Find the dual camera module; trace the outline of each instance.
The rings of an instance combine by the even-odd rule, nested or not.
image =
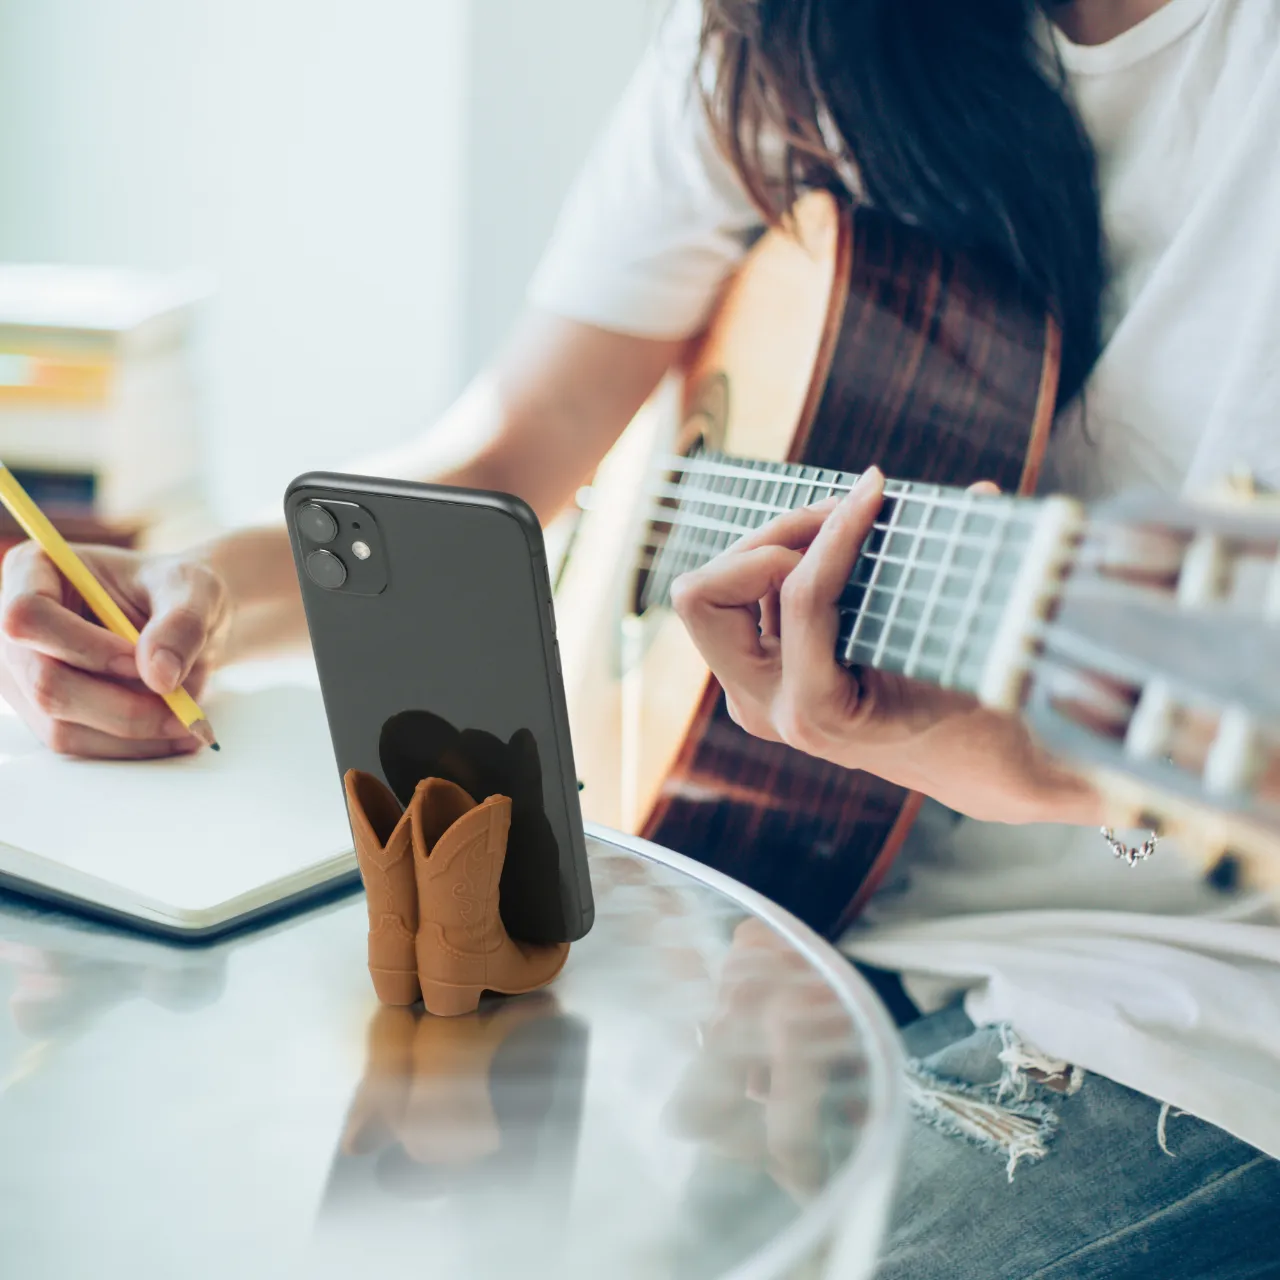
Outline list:
[[[303,541],[314,545],[304,556],[305,571],[315,583],[326,590],[336,591],[348,585],[358,590],[360,586],[351,577],[369,562],[374,553],[372,523],[361,509],[348,503],[335,504],[333,508],[310,500],[299,507],[294,517],[297,530]],[[343,549],[348,547],[353,563],[345,562],[333,545],[340,542]]]

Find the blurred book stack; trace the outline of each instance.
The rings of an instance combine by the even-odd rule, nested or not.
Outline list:
[[[206,289],[194,278],[79,267],[0,264],[0,457],[68,539],[131,546],[152,523],[195,494],[199,461],[196,387],[190,360],[194,321]],[[0,555],[22,535],[0,509]]]

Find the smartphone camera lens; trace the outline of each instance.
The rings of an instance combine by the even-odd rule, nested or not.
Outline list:
[[[334,517],[323,507],[315,503],[308,503],[300,508],[296,517],[297,526],[302,535],[311,541],[322,543],[330,542],[338,533],[338,524]]]
[[[343,563],[336,555],[324,550],[314,550],[307,557],[305,563],[308,574],[318,585],[327,590],[336,590],[344,584],[347,578],[347,570]]]

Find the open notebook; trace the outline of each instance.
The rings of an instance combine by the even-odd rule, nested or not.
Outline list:
[[[0,885],[169,934],[193,937],[219,933],[255,917],[359,880],[321,697],[310,664],[273,664],[229,675],[202,703],[218,735],[223,750],[190,758],[139,763],[62,760],[41,748],[0,702]]]

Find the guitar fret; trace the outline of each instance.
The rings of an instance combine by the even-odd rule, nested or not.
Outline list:
[[[754,504],[743,511],[744,537],[747,532],[753,531],[763,523],[762,519],[755,514],[754,506],[759,500],[763,484],[760,474],[763,470],[763,464],[757,464],[753,469],[756,473],[753,479],[749,482],[746,495],[749,503]]]
[[[743,494],[744,504],[741,513],[742,518],[740,522],[744,527],[744,534],[757,526],[752,512],[760,487],[760,482],[758,475],[746,481]],[[753,465],[751,470],[756,471],[757,467]]]
[[[689,520],[681,518],[684,514],[684,509],[691,498],[687,496],[682,498],[676,514],[677,524],[672,573],[672,581],[694,567],[693,549],[698,535],[695,527]],[[694,496],[692,500],[696,501],[696,496],[700,489],[699,484],[686,482],[685,486]]]
[[[863,611],[874,604],[874,594],[884,567],[884,560],[878,557],[872,570],[871,575],[864,589],[863,600]],[[891,537],[899,518],[901,507],[895,500],[888,522],[888,526],[883,536],[885,546]],[[851,638],[851,648],[857,646],[864,623],[865,613],[860,611]],[[868,541],[876,536],[874,530]],[[864,543],[864,555],[866,554]]]
[[[691,551],[690,569],[698,569],[716,554],[718,538],[725,532],[725,522],[716,518],[714,499],[718,484],[724,483],[729,477],[722,474],[713,473],[706,477],[703,491],[706,495],[703,505],[711,510],[711,522],[700,527],[695,534]]]
[[[712,501],[724,484],[733,482],[733,477],[713,474],[709,480],[708,488],[711,517],[718,527],[703,531],[697,540],[694,567],[700,567],[719,553],[724,535],[728,532],[727,523],[716,514],[724,509]]]
[[[903,618],[900,610],[897,616],[899,620],[926,631],[925,640],[933,639],[932,632],[947,635],[949,644],[956,626],[961,622],[961,611],[966,608],[964,602],[940,600],[935,614],[926,627],[923,618],[923,607],[919,617]],[[842,623],[841,642],[852,643],[854,625],[858,617],[864,617],[868,623],[884,623],[896,616],[887,611],[861,606],[842,605],[841,610],[842,619],[847,619],[847,627]],[[989,627],[1000,615],[1004,604],[997,599],[984,601],[972,610],[973,626]],[[927,592],[899,592],[893,588],[896,598],[907,604],[923,606],[928,600]],[[1001,582],[1004,587],[1012,587],[1012,577]],[[874,645],[875,641],[862,637],[858,642]],[[888,594],[889,588],[881,588],[880,599]]]
[[[786,509],[782,502],[782,477],[775,474],[769,486],[769,504],[773,509],[771,516],[776,512],[778,516]],[[770,517],[766,516],[759,524],[765,524]]]
[[[933,620],[936,615],[944,583],[954,561],[959,544],[960,528],[963,521],[963,516],[953,522],[947,534],[939,565],[935,568],[933,580],[924,603],[921,623],[904,663],[903,673],[909,677],[916,675]],[[971,503],[973,495],[967,495]]]
[[[688,476],[710,474],[722,476],[741,475],[746,472],[745,460],[725,459],[725,455],[707,454],[689,458],[673,458],[667,468],[671,472]],[[936,486],[936,493],[926,500],[931,504],[959,510],[964,509],[967,492],[959,488],[949,489],[943,486]],[[847,492],[859,478],[858,474],[830,471],[835,489]],[[910,496],[911,482],[886,480],[885,491],[886,497]],[[795,475],[800,464],[771,464],[766,465],[775,477]],[[788,508],[779,506],[774,508],[775,514],[780,514]],[[997,498],[988,498],[985,502],[999,502]]]
[[[850,634],[847,638],[851,640],[852,620],[859,616],[864,617],[870,623],[883,623],[892,621],[893,615],[889,612],[879,612],[865,608],[850,612]],[[987,604],[979,608],[974,623],[988,623],[999,617],[1000,612],[1000,604]],[[917,600],[925,598],[918,594],[907,598]],[[874,645],[879,642],[863,641],[859,643]],[[950,634],[949,628],[946,634]]]
[[[855,568],[855,573],[865,564],[873,569],[876,564],[882,562],[888,565],[904,567],[912,563],[906,556],[897,556],[874,550],[863,552]],[[695,527],[703,527],[720,532],[732,531],[740,527],[726,523],[715,523],[694,517],[682,520],[680,524]],[[984,553],[988,548],[988,541],[975,539],[961,545],[974,549],[981,549]],[[851,579],[850,586],[863,587],[870,584]],[[887,530],[888,525],[876,525],[874,531]],[[901,533],[906,531],[896,530]]]
[[[1009,512],[984,512],[957,520],[941,532],[954,534],[935,564],[924,561],[922,549],[930,545],[925,524],[936,519],[938,508],[926,506],[920,524],[913,530],[896,528],[890,537],[913,537],[909,554],[890,557],[885,551],[864,553],[851,580],[852,585],[875,583],[874,594],[864,598],[856,617],[846,612],[840,624],[837,657],[846,664],[863,663],[955,686],[974,688],[982,670],[970,657],[976,650],[980,656],[993,639],[1003,611],[1003,599],[1012,588],[1019,565],[1019,551],[1029,534],[1011,521]],[[956,565],[956,553],[971,525],[990,526],[981,540],[985,550],[975,567]],[[903,571],[900,581],[889,583],[875,564],[865,563],[876,554],[898,562]],[[950,598],[949,587],[969,579],[963,599]],[[923,591],[916,586],[924,569],[933,575]],[[910,628],[911,638],[905,645],[899,638]],[[987,506],[990,499],[973,499]]]
[[[884,654],[888,646],[895,621],[900,611],[905,593],[910,588],[912,575],[918,567],[921,542],[921,528],[917,528],[914,533],[902,576],[901,589],[892,595],[890,606],[872,662],[877,667],[882,664]],[[895,516],[900,522],[903,505],[900,499],[895,506]],[[926,526],[931,514],[931,509],[926,508],[922,518]],[[887,537],[893,537],[892,531]]]
[[[861,663],[907,675],[905,664],[919,644],[915,677],[927,679],[930,683],[941,684],[935,674],[920,675],[925,659],[929,659],[929,666],[940,670],[951,645],[951,632],[937,625],[916,629],[909,646],[893,643],[881,647],[881,629],[888,618],[887,613],[872,612],[864,615],[872,633],[854,642],[851,637],[853,623],[841,629],[837,653],[838,659],[847,664]],[[970,643],[985,644],[994,637],[1002,612],[1000,605],[989,605],[975,617],[970,635]],[[974,675],[967,662],[958,668],[968,680]],[[899,633],[903,624],[899,618]],[[954,682],[946,687],[957,687]]]
[[[999,544],[999,537],[993,537],[981,562],[972,586],[965,610],[954,634],[952,644],[937,682],[943,687],[952,687],[955,681],[957,669],[962,659],[964,647],[969,641],[974,619],[983,593],[992,574]],[[970,512],[962,516],[962,527],[970,518]],[[1003,531],[1007,518],[998,526],[997,533]]]
[[[802,505],[809,506],[813,505],[815,501],[816,488],[814,472],[814,468],[807,466],[802,466],[801,471],[805,478],[807,491],[804,503]]]
[[[783,482],[780,476],[774,475],[773,479],[769,485],[769,504],[773,509],[772,513],[779,515],[786,509],[782,502],[782,486]],[[764,524],[763,519],[759,524]]]
[[[780,478],[779,483],[779,491],[778,496],[779,504],[788,512],[795,509],[796,484],[793,478]]]
[[[722,528],[718,531],[710,534],[703,542],[700,550],[702,564],[718,555],[732,535],[732,528]],[[737,483],[737,478],[730,476],[712,477],[711,490],[713,495],[718,496],[723,493],[726,487]],[[718,519],[722,526],[731,524],[724,517],[725,509],[723,504],[713,504],[711,509],[713,519]]]
[[[887,481],[885,510],[865,541],[847,587],[836,652],[841,661],[864,663],[947,684],[971,678],[972,654],[985,647],[1002,613],[1001,602],[1011,576],[1002,558],[1014,555],[1034,524],[1034,517],[1017,499],[982,497],[940,486]],[[668,480],[654,496],[674,500],[677,507],[656,507],[653,519],[670,530],[656,548],[646,600],[668,602],[671,584],[678,575],[703,565],[745,535],[780,514],[850,490],[857,475],[807,464],[778,464],[704,453],[672,461],[676,484]]]
[[[741,511],[739,505],[742,501],[746,485],[749,481],[749,476],[728,479],[724,491],[732,500],[728,506],[722,505],[719,509],[733,528],[720,539],[715,554],[719,554],[741,536],[740,519]]]
[[[774,517],[794,508],[782,508],[755,498],[742,497],[741,504],[754,512],[763,512],[765,518],[751,521],[751,527],[759,527]],[[820,501],[839,492],[839,485],[814,483],[808,486],[813,496],[796,503],[797,507]],[[673,486],[668,492],[659,492],[657,496],[664,497],[683,496],[687,502],[695,506],[712,506],[710,499],[694,497]],[[982,536],[975,536],[966,540],[961,538],[959,545],[982,550],[987,546],[987,539]],[[945,543],[953,535],[943,532],[929,530],[923,535],[926,539]],[[717,526],[726,531],[735,530],[740,526],[725,519]],[[715,521],[711,515],[693,515],[691,519],[711,522],[708,527]],[[872,527],[876,531],[888,530],[888,524],[878,520]],[[994,503],[994,499],[984,497],[983,502]],[[937,510],[927,506],[926,511]],[[819,495],[818,489],[826,490]],[[909,500],[916,495],[907,495]]]
[[[692,535],[690,530],[680,523],[673,523],[668,540],[668,559],[669,567],[668,590],[671,583],[683,570],[685,564],[687,543]],[[679,520],[679,507],[672,515],[670,519],[674,522]]]

